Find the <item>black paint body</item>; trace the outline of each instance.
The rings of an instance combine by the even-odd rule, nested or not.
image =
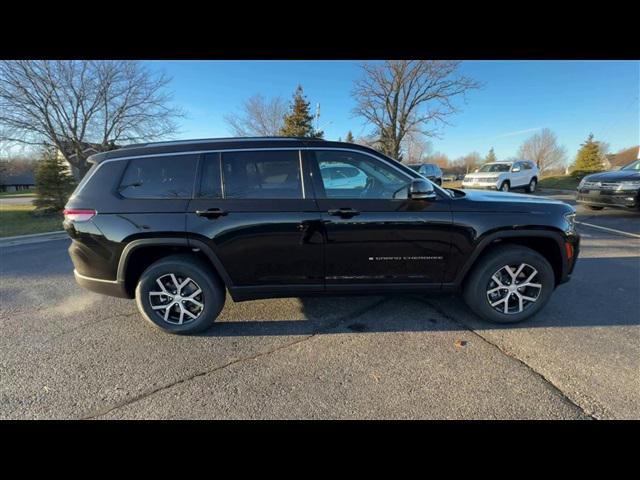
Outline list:
[[[436,187],[436,200],[390,199],[347,199],[325,198],[318,187],[319,176],[315,171],[314,149],[341,149],[360,152],[392,165],[410,179],[420,177],[418,173],[366,147],[338,142],[295,139],[238,139],[159,144],[122,149],[93,156],[94,166],[67,205],[67,209],[96,209],[97,215],[85,222],[65,221],[64,227],[73,240],[69,251],[76,270],[76,279],[83,286],[102,293],[131,298],[135,287],[128,278],[130,259],[140,249],[157,248],[195,250],[215,268],[235,300],[283,296],[350,293],[413,292],[457,288],[481,253],[497,242],[536,242],[554,250],[547,255],[556,271],[556,284],[568,281],[577,257],[579,240],[567,216],[575,211],[568,204],[543,198],[502,192],[458,191],[453,195]],[[204,155],[224,155],[224,150],[281,149],[295,150],[299,156],[305,199],[254,199],[204,198],[199,196]],[[199,162],[191,198],[127,199],[119,193],[118,188],[131,157],[186,153],[197,154]],[[346,208],[358,211],[355,215],[337,215],[329,212]],[[566,244],[570,244],[574,253],[569,259]],[[197,214],[212,209],[212,216]]]

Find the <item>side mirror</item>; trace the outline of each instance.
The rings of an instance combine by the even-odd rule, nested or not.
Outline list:
[[[432,183],[427,180],[423,179],[414,179],[411,183],[409,189],[409,198],[413,200],[436,200],[436,194],[434,189]]]
[[[519,167],[515,167],[510,171],[514,172],[518,172],[521,171],[521,168]]]

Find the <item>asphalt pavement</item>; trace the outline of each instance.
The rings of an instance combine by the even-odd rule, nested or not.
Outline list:
[[[592,212],[578,206],[582,251],[571,282],[558,287],[546,309],[525,323],[514,326],[494,326],[481,321],[454,295],[406,295],[265,300],[235,303],[229,299],[215,327],[199,336],[170,336],[150,327],[139,317],[134,302],[97,295],[74,285],[67,239],[0,247],[0,418],[153,418],[332,419],[336,418],[465,419],[640,419],[640,238],[611,231],[640,234],[640,214],[610,210]]]

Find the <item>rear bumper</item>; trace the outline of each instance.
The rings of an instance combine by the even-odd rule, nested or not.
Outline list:
[[[613,207],[635,209],[640,208],[640,191],[613,192],[594,190],[589,190],[587,191],[578,191],[576,194],[576,201],[581,204],[606,207]]]
[[[74,275],[77,283],[84,288],[91,291],[105,295],[113,296],[123,298],[132,298],[126,291],[124,287],[124,283],[114,280],[105,280],[82,275],[75,270],[74,271]]]

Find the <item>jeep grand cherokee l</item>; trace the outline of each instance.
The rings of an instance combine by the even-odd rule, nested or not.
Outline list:
[[[578,255],[579,238],[574,229],[574,209],[566,203],[524,195],[442,189],[404,165],[369,148],[348,143],[292,138],[243,138],[184,141],[137,145],[91,156],[92,167],[69,200],[65,210],[64,228],[73,239],[69,250],[78,283],[92,291],[134,299],[143,317],[155,326],[172,333],[193,333],[209,328],[223,308],[227,291],[235,302],[261,298],[321,295],[419,293],[461,289],[469,308],[489,321],[504,323],[521,321],[539,311],[548,301],[555,287],[569,279]],[[331,168],[356,168],[355,176],[366,181],[336,185],[326,173]]]

